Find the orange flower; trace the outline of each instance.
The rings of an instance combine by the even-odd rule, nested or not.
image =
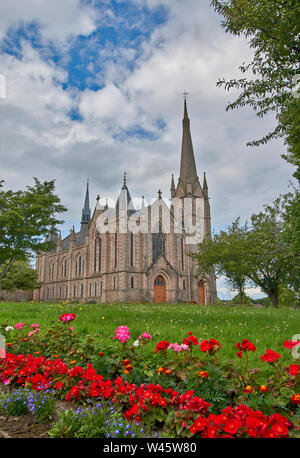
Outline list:
[[[164,368],[163,367],[159,367],[159,368],[156,372],[156,373],[160,373],[164,371]]]
[[[13,344],[8,342],[9,343],[6,343],[7,348],[8,347],[11,347]]]
[[[268,386],[263,385],[262,384],[259,388],[258,386],[258,390],[261,392],[267,392],[271,390],[267,387]]]
[[[76,360],[72,360],[71,359],[70,364],[74,365],[76,362]]]
[[[104,352],[99,352],[98,355],[100,356],[104,356]]]
[[[251,393],[255,392],[255,388],[248,385],[243,391],[246,393]]]
[[[201,372],[197,372],[197,376],[198,375],[202,378],[208,378],[208,373],[205,371],[199,371]]]
[[[293,404],[297,404],[300,405],[300,394],[295,394],[291,397],[291,401]]]

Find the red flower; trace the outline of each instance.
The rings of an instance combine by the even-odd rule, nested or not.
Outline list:
[[[260,357],[263,362],[267,362],[266,361],[271,364],[273,364],[273,363],[281,358],[281,355],[273,351],[274,350],[267,349],[265,355],[263,355]]]
[[[221,346],[219,342],[218,341],[214,339],[209,339],[211,340],[204,340],[204,341],[199,343],[200,347],[200,350],[203,352],[209,352],[210,354],[214,354]]]
[[[292,349],[295,345],[300,344],[300,341],[298,341],[288,340],[288,339],[283,343],[283,347],[288,349]]]
[[[291,364],[289,367],[289,374],[293,376],[297,376],[299,372],[300,365],[295,364]]]
[[[66,383],[58,382],[57,382],[55,386],[55,389],[58,390],[62,390],[64,388],[65,384]]]
[[[242,423],[239,419],[234,417],[230,417],[227,421],[224,428],[224,431],[231,435],[235,434],[242,425]]]
[[[160,351],[165,352],[168,347],[171,344],[167,341],[162,341],[158,343],[157,342],[156,349],[155,353],[158,353]]]
[[[197,431],[201,431],[208,425],[208,421],[207,418],[199,416],[198,416],[194,423],[194,427],[195,427]]]
[[[239,351],[240,353],[238,354],[237,352],[238,357],[242,358],[242,354],[241,352],[251,351],[255,352],[256,350],[256,346],[247,339],[245,339],[241,342],[236,343],[236,347]]]

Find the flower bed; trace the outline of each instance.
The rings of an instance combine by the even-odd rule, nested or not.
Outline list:
[[[262,364],[268,364],[275,374],[261,384],[260,369],[248,370],[248,352],[255,353],[256,347],[247,339],[236,343],[238,367],[233,361],[222,360],[222,344],[215,339],[201,341],[190,332],[182,339],[182,343],[163,341],[157,342],[153,351],[153,360],[149,361],[143,357],[143,347],[151,344],[152,338],[148,332],[141,333],[130,345],[130,330],[126,325],[117,328],[111,347],[99,349],[93,339],[88,337],[81,341],[70,324],[76,318],[75,314],[64,314],[60,318],[56,328],[50,328],[43,336],[37,323],[31,326],[30,337],[23,323],[17,323],[14,331],[8,330],[10,340],[8,348],[15,351],[6,354],[6,358],[0,361],[0,381],[7,386],[19,386],[36,391],[55,390],[55,396],[70,403],[79,405],[91,402],[95,404],[101,400],[112,401],[116,412],[120,412],[127,421],[144,425],[146,432],[157,431],[167,437],[267,437],[297,437],[300,420],[299,365],[295,362],[286,367],[280,365],[281,354],[269,349],[257,360]],[[282,346],[289,352],[300,343],[286,340]],[[49,341],[49,334],[58,337]],[[41,356],[42,351],[48,356]]]

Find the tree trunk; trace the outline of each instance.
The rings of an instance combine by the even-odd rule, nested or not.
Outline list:
[[[270,301],[271,299],[272,305],[273,307],[278,308],[278,292],[276,291],[269,295]]]
[[[244,304],[243,303],[243,289],[241,289],[239,290],[240,300],[240,305]]]
[[[15,260],[15,259],[16,258],[12,257],[9,262],[3,270],[4,271],[0,272],[0,282],[2,278],[4,278],[8,271],[9,271]]]

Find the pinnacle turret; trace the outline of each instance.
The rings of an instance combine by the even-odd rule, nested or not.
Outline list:
[[[85,231],[90,220],[91,214],[91,212],[89,202],[89,183],[87,180],[87,184],[85,197],[84,206],[82,210],[81,229],[81,231]]]

